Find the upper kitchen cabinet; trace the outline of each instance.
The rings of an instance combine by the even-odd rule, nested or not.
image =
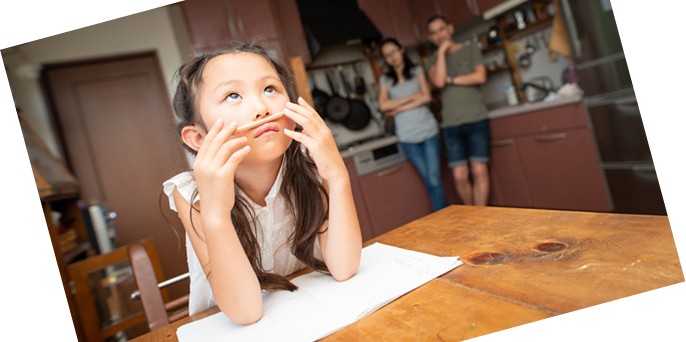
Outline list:
[[[409,22],[413,33],[421,41],[426,39],[426,22],[432,16],[438,14],[445,17],[456,27],[465,23],[482,15],[484,11],[498,5],[502,0],[413,0],[407,0],[410,12],[413,19]],[[397,5],[402,7],[402,4]]]
[[[312,59],[307,42],[300,14],[296,0],[277,0],[272,2],[278,14],[283,43],[289,57],[300,56],[305,64],[310,63]]]
[[[479,14],[483,14],[486,11],[502,3],[505,0],[474,0],[474,3]]]
[[[303,31],[295,0],[186,0],[181,3],[195,51],[200,53],[223,47],[235,41],[260,41],[284,60],[293,55],[300,55],[309,59]]]
[[[384,37],[393,37],[399,40],[402,45],[409,46],[414,45],[423,40],[421,34],[417,29],[416,23],[413,22],[413,15],[410,9],[408,0],[359,0],[360,7],[379,30]]]

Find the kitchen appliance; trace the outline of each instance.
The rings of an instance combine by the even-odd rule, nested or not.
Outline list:
[[[587,107],[614,206],[616,212],[642,214],[666,214],[665,207],[633,88],[611,5],[609,0],[582,0],[576,1],[560,0],[560,7],[567,29],[574,60],[574,76],[584,93],[584,101]]]
[[[366,175],[406,161],[406,157],[396,140],[397,139],[392,138],[385,138],[373,141],[364,146],[360,146],[359,150],[353,155],[353,159],[356,169],[357,175],[360,176]]]

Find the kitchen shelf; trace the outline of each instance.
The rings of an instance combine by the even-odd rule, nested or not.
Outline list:
[[[552,17],[540,20],[534,23],[528,24],[524,29],[511,31],[504,31],[503,34],[507,40],[515,40],[522,37],[532,34],[538,31],[542,30],[551,26],[553,20]]]

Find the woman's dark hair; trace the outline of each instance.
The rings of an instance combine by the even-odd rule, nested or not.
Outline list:
[[[394,68],[388,64],[382,54],[381,50],[385,45],[390,44],[395,45],[398,49],[402,49],[403,47],[400,42],[396,39],[391,37],[387,37],[382,40],[379,45],[379,52],[386,67],[386,71],[385,75],[393,80],[393,84],[398,84],[399,77],[396,72]],[[404,65],[403,69],[402,74],[405,79],[411,79],[415,77],[413,70],[416,65],[409,57],[406,52],[403,52],[403,57]]]
[[[279,190],[286,200],[288,212],[293,212],[295,219],[295,229],[289,237],[291,244],[291,252],[302,262],[313,269],[325,273],[329,273],[325,263],[314,256],[314,247],[320,228],[327,221],[329,197],[324,187],[318,180],[316,166],[308,154],[301,151],[300,143],[294,140],[285,153],[285,167],[282,184]],[[274,67],[289,96],[290,101],[295,102],[296,94],[293,79],[289,70],[269,55],[263,47],[254,43],[238,43],[228,48],[199,56],[181,66],[177,71],[178,82],[172,105],[178,118],[177,132],[180,136],[182,128],[189,125],[199,124],[205,127],[197,110],[196,98],[198,89],[202,82],[203,71],[208,61],[219,55],[237,53],[252,53],[262,57]],[[235,203],[231,211],[231,218],[241,244],[263,289],[273,290],[275,289],[294,290],[298,288],[283,276],[265,271],[262,264],[260,247],[258,243],[256,231],[259,227],[252,226],[251,222],[257,222],[248,199],[241,194],[239,182],[235,182]],[[190,214],[192,225],[193,211],[201,212],[195,205],[191,205]],[[191,199],[191,203],[195,202],[197,195],[197,188]],[[184,144],[193,154],[197,152]]]

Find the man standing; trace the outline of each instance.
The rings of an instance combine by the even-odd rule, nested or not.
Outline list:
[[[490,129],[487,110],[483,102],[479,85],[486,82],[486,70],[483,64],[483,58],[478,47],[470,42],[458,43],[453,40],[453,26],[445,17],[437,15],[427,21],[428,39],[438,48],[428,61],[427,68],[430,82],[437,88],[441,90],[443,134],[447,152],[448,165],[452,170],[459,196],[465,205],[486,205],[488,201],[489,187],[488,163],[490,154]]]

